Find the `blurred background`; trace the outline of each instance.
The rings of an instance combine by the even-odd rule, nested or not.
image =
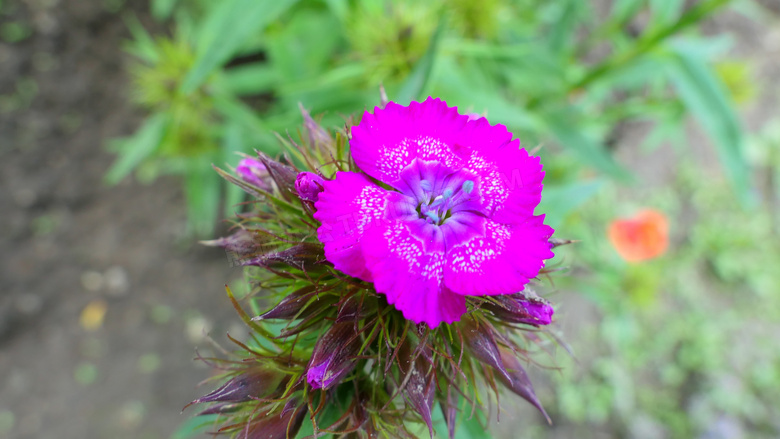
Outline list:
[[[548,282],[546,297],[556,304],[555,333],[562,344],[550,343],[532,373],[539,397],[555,422],[552,427],[522,402],[503,397],[501,422],[491,426],[496,438],[780,438],[780,248],[778,215],[780,31],[780,3],[776,0],[385,0],[0,0],[0,438],[167,438],[210,437],[196,431],[181,407],[207,390],[196,385],[210,374],[195,354],[218,355],[226,333],[246,334],[224,293],[225,283],[240,291],[243,275],[220,250],[198,246],[197,241],[226,233],[225,218],[240,209],[242,195],[221,182],[209,165],[235,166],[239,152],[279,152],[275,133],[296,135],[302,122],[299,104],[326,125],[341,126],[345,116],[379,104],[381,83],[390,99],[402,103],[432,95],[509,127],[528,149],[538,148],[547,172],[541,207],[558,238],[580,241],[558,249],[554,262],[564,273]]]

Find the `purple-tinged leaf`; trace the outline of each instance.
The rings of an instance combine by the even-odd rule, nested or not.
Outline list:
[[[240,439],[288,439],[295,438],[302,424],[307,412],[307,408],[306,404],[296,407],[289,407],[289,402],[282,411],[270,413],[261,413],[254,417],[246,428],[242,429],[237,437]]]
[[[447,426],[450,439],[454,439],[457,420],[459,397],[457,392],[448,387],[447,392],[447,397],[446,401],[440,401],[440,405],[445,422]]]
[[[259,151],[258,156],[260,160],[265,166],[268,171],[270,176],[276,184],[284,198],[289,201],[294,197],[297,197],[297,191],[295,187],[295,183],[298,173],[293,167],[281,163],[272,159],[264,153],[260,152]]]
[[[236,167],[236,172],[242,180],[259,188],[265,190],[271,189],[267,180],[269,173],[265,166],[260,160],[251,157],[243,158]]]
[[[289,320],[299,318],[305,318],[323,307],[331,304],[331,300],[322,299],[318,298],[318,293],[315,286],[306,286],[295,291],[287,296],[276,305],[264,313],[251,319],[254,321],[268,319],[276,319]],[[310,303],[314,298],[315,302]]]
[[[478,323],[473,319],[466,318],[461,323],[460,327],[466,344],[470,351],[476,358],[489,365],[501,373],[508,380],[509,376],[501,360],[499,350],[493,334],[494,329],[490,324],[484,321]]]
[[[330,152],[334,151],[334,140],[330,134],[320,124],[313,120],[309,112],[301,105],[299,105],[304,121],[304,129],[308,138],[309,146],[313,149],[323,150],[326,152]]]
[[[243,257],[254,254],[261,244],[257,238],[257,234],[242,228],[229,236],[207,241],[201,241],[201,244],[214,247],[219,247]]]
[[[519,293],[511,295],[505,295],[495,296],[492,298],[495,302],[486,302],[482,308],[490,312],[499,319],[511,323],[522,323],[534,325],[547,325],[551,323],[554,310],[552,306],[545,300],[537,296],[531,290],[527,293]]]
[[[542,406],[536,395],[532,384],[525,370],[516,356],[511,350],[502,347],[500,350],[500,357],[509,374],[507,378],[499,375],[499,379],[513,392],[526,400],[539,410],[544,416],[549,424],[552,424],[552,421]]]
[[[407,341],[399,352],[398,362],[405,377],[406,384],[403,390],[404,394],[414,410],[418,413],[429,428],[431,438],[433,438],[432,413],[436,387],[433,370],[429,361],[430,356],[430,349],[426,346],[422,348],[416,358],[414,358],[415,353],[410,348]]]
[[[336,322],[349,322],[354,323],[366,317],[368,313],[363,303],[360,303],[360,295],[353,295],[341,303],[339,309],[336,320]]]
[[[230,379],[224,384],[217,389],[204,396],[193,401],[188,405],[212,402],[243,402],[255,399],[267,397],[277,389],[284,375],[282,373],[266,367],[257,367]]]
[[[198,413],[196,416],[201,416],[213,414],[220,414],[231,413],[236,411],[240,408],[239,404],[235,403],[218,403]]]
[[[554,238],[551,238],[548,240],[552,247],[552,248],[556,248],[556,247],[570,244],[580,242],[576,240],[570,240]]]
[[[321,245],[312,243],[300,243],[286,249],[278,251],[272,251],[250,259],[243,262],[241,265],[246,266],[250,266],[271,267],[275,264],[285,264],[301,270],[311,270],[326,259]]]
[[[321,337],[315,346],[308,366],[306,375],[309,385],[315,389],[327,389],[335,386],[348,374],[355,368],[355,361],[353,357],[357,354],[360,347],[360,339],[355,332],[354,326],[352,322],[334,323]]]

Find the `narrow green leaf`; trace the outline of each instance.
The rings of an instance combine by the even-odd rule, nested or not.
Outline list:
[[[476,412],[473,417],[463,416],[463,421],[458,423],[455,434],[455,439],[491,439],[493,437],[488,429],[484,427],[483,421],[479,421],[481,417],[479,412]],[[461,413],[469,413],[465,411]]]
[[[240,128],[237,124],[231,124],[227,127],[223,141],[223,160],[230,165],[235,165],[240,158],[237,152],[243,152],[245,149]],[[231,217],[238,211],[242,209],[238,204],[242,202],[244,198],[244,193],[242,189],[235,185],[225,182],[226,189],[224,207],[224,214],[227,219]]]
[[[193,160],[185,178],[185,193],[188,213],[187,218],[189,231],[198,237],[209,237],[212,233],[217,220],[219,209],[221,181],[218,174],[211,169],[205,156],[203,160]]]
[[[271,155],[275,154],[280,150],[275,138],[271,135],[271,130],[267,123],[256,115],[253,110],[243,103],[235,99],[223,97],[217,97],[214,101],[215,108],[227,119],[239,124],[243,129],[245,133],[249,134],[254,142],[246,147],[252,147],[256,144],[260,145],[259,149]]]
[[[656,28],[666,26],[676,21],[681,16],[684,4],[684,0],[650,0],[650,8],[652,15],[652,20],[649,26]]]
[[[739,199],[746,205],[750,203],[748,167],[743,153],[744,143],[743,132],[726,88],[705,61],[693,51],[687,49],[682,45],[677,45],[672,48],[674,63],[669,63],[669,74],[682,100],[691,113],[698,119],[716,147],[721,162]]]
[[[546,214],[545,223],[554,228],[558,228],[563,222],[567,215],[576,209],[597,193],[604,183],[601,179],[587,181],[581,181],[565,185],[557,186],[545,185],[543,190],[542,199],[535,212],[537,214]]]
[[[341,21],[343,21],[346,19],[349,12],[349,7],[348,0],[325,0],[331,12],[335,16]]]
[[[577,129],[580,124],[576,123],[570,113],[565,111],[556,111],[545,116],[545,122],[548,129],[561,145],[580,157],[584,163],[614,178],[625,181],[631,180],[631,176],[627,171],[616,163],[611,155],[598,143],[587,136]]]
[[[170,437],[170,439],[188,439],[193,438],[200,434],[204,433],[208,427],[214,427],[219,415],[220,414],[211,414],[213,415],[194,416],[181,423],[179,427],[174,432]]]
[[[125,46],[125,50],[132,54],[149,63],[156,63],[159,59],[159,55],[157,51],[155,42],[151,35],[146,30],[136,16],[130,15],[125,18],[125,22],[134,40]]]
[[[477,71],[465,68],[457,63],[450,57],[442,57],[438,69],[435,93],[448,97],[447,102],[455,105],[462,110],[468,109],[477,113],[487,112],[488,117],[492,123],[501,123],[513,129],[536,132],[541,128],[540,123],[536,115],[527,111],[521,106],[509,100],[499,87],[487,80],[482,80]]]
[[[179,0],[153,0],[151,4],[151,12],[153,17],[158,20],[161,21],[167,20],[171,15],[176,4]]]
[[[120,157],[116,160],[107,173],[104,178],[107,183],[112,185],[116,184],[129,174],[144,160],[155,152],[159,147],[167,129],[168,118],[164,114],[160,113],[154,115],[147,119],[133,136],[129,138],[119,140],[121,147]]]
[[[279,78],[283,79],[286,84],[296,81],[308,79],[316,80],[333,66],[334,57],[340,57],[338,52],[343,49],[343,37],[336,31],[341,25],[338,19],[321,11],[303,9],[298,11],[285,21],[284,26],[265,36],[263,41],[269,65],[273,66]]]
[[[574,33],[578,28],[577,24],[579,9],[583,3],[579,0],[565,0],[561,6],[561,10],[560,14],[555,21],[549,33],[549,46],[552,51],[556,53],[560,53],[567,47],[572,48],[570,41]]]
[[[267,64],[254,63],[228,69],[223,73],[222,78],[225,88],[234,94],[241,95],[257,94],[267,92],[273,90],[279,81],[279,76],[276,70],[271,66]]]
[[[421,98],[430,79],[431,73],[438,50],[439,43],[445,26],[446,19],[443,15],[440,19],[436,29],[431,37],[428,47],[422,58],[418,61],[413,69],[402,85],[396,97],[396,102],[407,104],[413,100]]]
[[[615,0],[610,13],[610,21],[621,23],[627,20],[636,13],[646,0]]]
[[[181,86],[181,92],[187,94],[198,88],[213,71],[233,56],[253,33],[261,31],[294,4],[298,0],[224,0],[216,9],[208,22],[204,25],[209,31],[207,36],[203,36],[199,42],[204,45],[198,48],[198,55],[194,65],[185,78]]]

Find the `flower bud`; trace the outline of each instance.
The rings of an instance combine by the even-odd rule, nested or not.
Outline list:
[[[236,376],[230,379],[220,387],[206,395],[193,401],[188,405],[212,402],[242,402],[254,399],[264,398],[272,394],[278,387],[284,377],[282,373],[265,366],[259,366]]]
[[[257,234],[242,228],[229,236],[207,241],[201,241],[201,244],[223,248],[239,263],[255,256],[262,247],[262,242],[258,238]]]
[[[554,314],[554,310],[550,304],[540,299],[530,299],[518,302],[524,308],[530,317],[518,319],[518,323],[525,323],[537,325],[549,325],[552,321],[552,315]]]
[[[265,165],[258,159],[248,157],[241,160],[236,168],[236,173],[246,182],[262,189],[268,189],[269,185],[266,180],[268,177],[268,171]]]
[[[313,350],[312,357],[309,363],[306,374],[309,385],[315,389],[328,389],[335,386],[348,374],[352,371],[355,366],[354,356],[358,353],[360,346],[360,339],[355,332],[353,321],[334,324],[317,342]]]
[[[298,194],[301,199],[312,203],[317,201],[319,193],[323,191],[323,185],[324,179],[318,175],[311,172],[302,172],[298,174],[295,182],[295,186]]]
[[[295,186],[295,182],[298,172],[292,167],[281,163],[272,159],[264,153],[259,153],[258,157],[265,166],[270,177],[279,189],[283,198],[287,200],[291,200],[292,196],[296,194]]]
[[[285,297],[285,298],[272,308],[264,313],[252,319],[253,320],[276,319],[291,320],[296,318],[301,319],[305,318],[324,307],[333,303],[329,298],[319,298],[315,286],[310,285],[299,289]]]
[[[205,410],[200,412],[195,416],[203,416],[213,414],[226,414],[235,412],[240,409],[240,403],[219,403],[213,405]]]
[[[297,401],[289,401],[280,412],[270,412],[261,414],[255,417],[255,420],[249,424],[247,428],[241,430],[237,437],[240,439],[284,439],[295,438],[302,424],[307,411],[306,403],[296,407]]]
[[[450,439],[455,439],[455,430],[457,422],[459,398],[458,392],[448,387],[446,403],[444,401],[440,401],[440,405],[445,422],[447,426]]]
[[[309,146],[314,149],[315,148],[328,151],[333,151],[334,141],[330,134],[321,125],[314,121],[308,111],[301,105],[299,105],[304,121],[303,127],[308,138]]]
[[[506,376],[499,376],[499,378],[511,391],[520,396],[537,408],[544,416],[549,424],[553,423],[539,401],[536,395],[531,382],[526,372],[515,355],[511,350],[501,347],[500,350],[500,358],[508,373]]]
[[[310,270],[314,268],[325,259],[323,248],[321,245],[309,243],[300,243],[283,250],[277,251],[271,251],[243,261],[241,265],[250,266],[271,267],[275,265],[282,264],[288,265],[301,270]]]
[[[489,365],[502,374],[506,378],[510,378],[500,358],[499,350],[494,337],[494,329],[486,322],[479,322],[479,325],[474,319],[464,319],[461,323],[461,330],[465,343],[471,352],[476,358]]]
[[[514,323],[522,323],[534,325],[547,325],[551,323],[554,312],[553,308],[548,302],[531,292],[527,294],[521,293],[510,295],[502,295],[493,297],[496,303],[488,302],[483,305],[483,309],[489,311],[498,318],[507,322]]]
[[[404,343],[399,351],[398,357],[400,369],[405,374],[410,374],[406,385],[403,390],[406,397],[413,409],[418,413],[429,428],[431,438],[433,438],[432,417],[432,410],[434,401],[436,386],[430,360],[430,348],[427,346],[422,347],[422,351],[418,353],[416,358],[413,360],[414,355],[408,341]]]

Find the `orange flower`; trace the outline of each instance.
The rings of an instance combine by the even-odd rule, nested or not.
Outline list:
[[[625,219],[618,219],[611,222],[608,228],[608,238],[621,257],[630,262],[638,262],[654,258],[663,254],[668,246],[668,220],[663,213],[648,208],[637,213],[633,218]]]

